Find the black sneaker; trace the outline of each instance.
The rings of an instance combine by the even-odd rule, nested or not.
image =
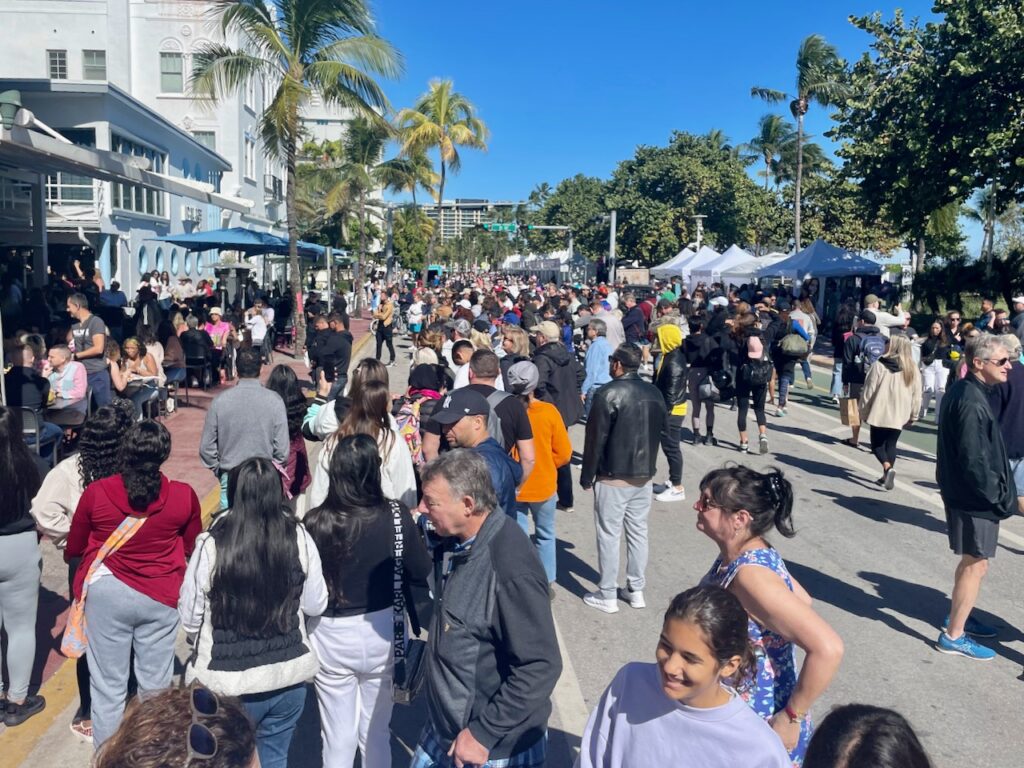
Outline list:
[[[718,442],[711,432],[708,432],[705,437],[703,441],[705,445],[717,446]]]
[[[6,709],[3,720],[5,726],[10,727],[18,726],[27,720],[45,709],[46,704],[45,699],[41,696],[36,695],[34,696],[28,696],[22,704],[16,704],[10,701],[7,702]]]
[[[692,443],[694,446],[698,445],[701,441],[701,437],[698,431],[694,430],[692,434]]]

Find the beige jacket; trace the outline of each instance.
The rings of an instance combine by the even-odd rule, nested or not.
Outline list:
[[[79,453],[63,460],[45,476],[40,488],[32,502],[30,511],[39,531],[51,539],[56,547],[62,550],[65,546],[72,519],[84,490],[82,484],[80,470]]]
[[[889,358],[882,358],[871,366],[866,377],[859,400],[860,417],[863,422],[876,427],[899,429],[918,418],[922,402],[922,389],[919,371],[914,367],[914,382],[908,386],[904,381],[903,372],[890,369],[886,364]]]

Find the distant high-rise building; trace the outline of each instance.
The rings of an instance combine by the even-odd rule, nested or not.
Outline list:
[[[433,204],[424,204],[419,206],[430,219],[438,221],[440,208],[442,218],[441,239],[448,240],[456,238],[463,232],[485,223],[498,221],[499,217],[496,213],[496,208],[510,208],[517,203],[502,201],[491,201],[484,199],[459,198],[454,200],[444,200],[440,206]]]

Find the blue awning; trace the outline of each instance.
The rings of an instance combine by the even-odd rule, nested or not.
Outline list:
[[[225,250],[238,251],[246,255],[269,254],[287,255],[289,251],[288,243],[286,239],[264,232],[255,231],[240,227],[165,236],[150,239],[169,243],[183,247],[190,251]],[[305,260],[313,261],[324,258],[326,247],[317,244],[298,241],[298,255]]]

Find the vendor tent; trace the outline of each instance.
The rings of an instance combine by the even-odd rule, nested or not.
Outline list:
[[[691,290],[693,286],[692,279],[692,271],[703,266],[721,257],[723,255],[706,245],[701,247],[697,253],[682,264],[681,268],[683,284],[689,286]]]
[[[256,254],[288,255],[288,240],[268,233],[251,230],[241,227],[231,228],[163,236],[151,239],[158,241],[168,242],[185,248],[190,251],[223,250],[237,251],[247,255]],[[301,259],[308,260],[322,259],[325,253],[324,246],[306,242],[298,241],[298,252]]]
[[[835,277],[881,275],[882,267],[877,263],[860,256],[853,252],[834,246],[819,238],[798,253],[773,265],[766,266],[758,270],[757,277],[780,276],[800,281],[814,277],[824,278]]]
[[[680,265],[695,255],[692,250],[686,247],[673,257],[665,262],[650,269],[651,275],[657,278],[666,279],[680,275]]]
[[[749,260],[754,257],[734,243],[720,257],[697,268],[692,270],[690,279],[694,282],[704,282],[708,284],[720,281],[722,272],[731,267]]]
[[[755,281],[758,271],[763,268],[768,268],[790,257],[786,254],[770,254],[765,256],[748,260],[734,265],[720,272],[719,280],[726,285],[732,284],[739,285]]]

